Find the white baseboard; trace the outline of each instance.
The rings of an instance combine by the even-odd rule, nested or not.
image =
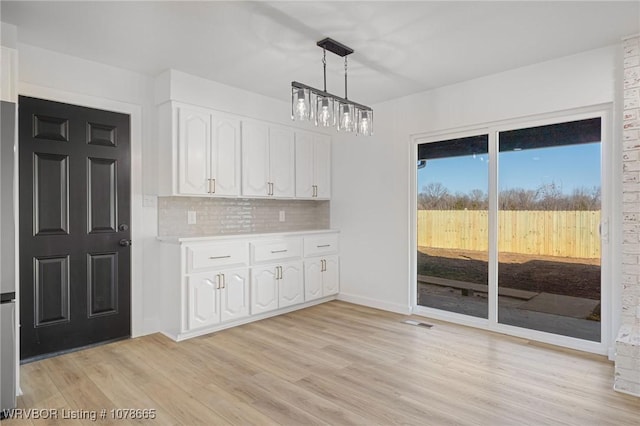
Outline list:
[[[338,300],[374,308],[392,312],[407,315],[411,315],[411,310],[410,306],[406,306],[399,304],[392,303],[375,299],[349,294],[342,293],[339,293],[337,298]]]

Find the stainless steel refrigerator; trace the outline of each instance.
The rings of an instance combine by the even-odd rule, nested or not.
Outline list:
[[[2,101],[0,105],[0,410],[0,417],[4,417],[7,411],[16,407],[16,321],[15,306],[15,232],[13,187],[14,179],[14,148],[16,104]]]

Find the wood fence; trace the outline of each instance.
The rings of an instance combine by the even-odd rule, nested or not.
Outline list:
[[[498,249],[503,252],[582,258],[600,258],[600,239],[599,235],[600,211],[498,211]],[[418,210],[417,237],[418,245],[428,247],[486,251],[488,247],[488,212],[480,210]]]

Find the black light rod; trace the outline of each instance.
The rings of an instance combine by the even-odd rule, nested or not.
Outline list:
[[[294,81],[291,84],[291,86],[300,89],[308,89],[318,95],[327,97],[331,97],[341,102],[353,105],[358,108],[365,110],[372,111],[372,108],[352,101],[319,89]]]

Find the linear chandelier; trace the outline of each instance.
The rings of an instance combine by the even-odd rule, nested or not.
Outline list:
[[[292,120],[313,121],[316,126],[327,127],[335,127],[339,131],[352,132],[370,137],[373,131],[373,108],[348,100],[347,94],[347,56],[355,51],[352,49],[330,38],[326,38],[317,42],[317,45],[323,49],[323,55],[324,89],[322,90],[294,81],[291,83],[292,95]],[[326,87],[326,50],[344,58],[344,77],[345,89],[344,98],[328,93]]]

